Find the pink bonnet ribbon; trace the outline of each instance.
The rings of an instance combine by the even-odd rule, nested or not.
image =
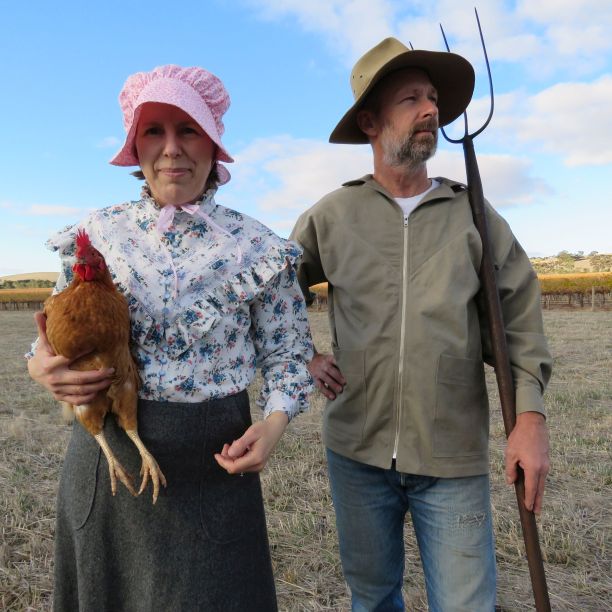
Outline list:
[[[165,205],[161,210],[156,226],[157,231],[162,235],[168,230],[172,223],[176,212],[179,209],[184,211],[193,216],[199,216],[217,232],[226,235],[236,243],[236,250],[235,254],[238,264],[242,263],[243,252],[240,246],[238,239],[225,229],[213,221],[210,216],[205,213],[198,204],[186,204],[181,206],[169,205]],[[178,292],[178,278],[173,264],[173,269],[175,281],[175,297]]]
[[[177,209],[182,210],[193,216],[198,216],[205,220],[211,227],[219,233],[226,235],[236,243],[236,253],[237,262],[241,264],[243,253],[238,240],[228,231],[213,221],[209,215],[202,211],[200,206],[196,204],[186,204],[180,206],[166,205],[162,208],[156,226],[158,231],[161,235],[168,230],[172,223]]]

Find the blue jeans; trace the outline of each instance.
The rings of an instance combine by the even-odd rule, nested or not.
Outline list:
[[[404,610],[402,591],[404,567],[404,548],[403,529],[406,512],[410,512],[423,565],[430,612],[493,612],[495,605],[495,560],[488,475],[459,478],[438,478],[400,473],[393,469],[382,469],[351,460],[327,449],[328,464],[332,496],[335,509],[341,559],[345,578],[351,590],[353,612],[388,612]]]

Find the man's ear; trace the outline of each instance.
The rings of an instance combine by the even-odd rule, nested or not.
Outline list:
[[[370,138],[374,136],[378,133],[377,122],[371,110],[363,109],[357,112],[356,121],[360,129]]]

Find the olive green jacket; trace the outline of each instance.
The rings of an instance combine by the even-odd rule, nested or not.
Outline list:
[[[400,206],[370,175],[344,184],[301,215],[290,237],[305,249],[297,271],[303,291],[308,298],[308,287],[326,280],[329,284],[328,309],[333,352],[347,383],[343,392],[325,406],[323,433],[326,446],[343,455],[373,466],[390,468],[394,454],[398,471],[446,478],[488,473],[488,404],[483,361],[491,363],[491,351],[486,322],[480,322],[477,305],[482,244],[473,220],[464,185],[444,179],[405,220]],[[543,331],[538,280],[527,257],[504,220],[487,203],[487,215],[515,385],[517,411],[543,411],[542,394],[551,372],[551,359]]]

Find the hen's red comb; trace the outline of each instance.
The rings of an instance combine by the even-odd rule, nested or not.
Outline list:
[[[84,229],[80,229],[77,231],[76,242],[77,249],[81,249],[85,247],[90,246],[91,244],[89,237],[87,233]]]

